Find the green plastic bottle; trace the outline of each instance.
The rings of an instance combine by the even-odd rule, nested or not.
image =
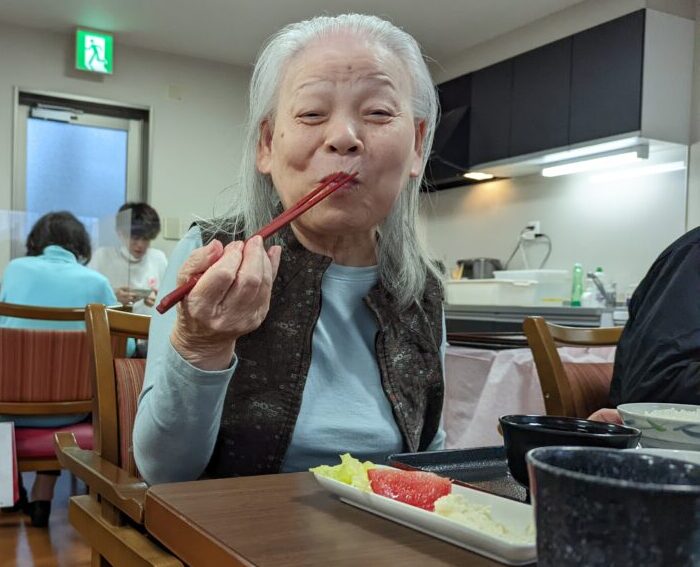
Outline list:
[[[572,286],[571,299],[570,303],[572,307],[580,307],[583,293],[583,268],[580,263],[576,263],[573,269]]]

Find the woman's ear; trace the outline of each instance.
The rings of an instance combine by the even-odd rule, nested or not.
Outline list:
[[[272,142],[273,132],[269,120],[267,119],[261,122],[259,130],[259,136],[256,155],[256,166],[259,172],[263,174],[270,174],[271,170],[272,154]]]
[[[411,177],[417,177],[420,175],[422,168],[424,151],[423,148],[423,144],[426,132],[426,123],[424,119],[416,122],[414,137],[414,144],[410,174]]]

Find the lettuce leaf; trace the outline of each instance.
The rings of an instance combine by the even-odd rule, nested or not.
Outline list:
[[[350,485],[366,492],[372,492],[366,471],[373,468],[377,465],[369,461],[362,462],[351,456],[348,452],[340,456],[341,464],[333,466],[326,465],[322,465],[308,469],[314,473]]]

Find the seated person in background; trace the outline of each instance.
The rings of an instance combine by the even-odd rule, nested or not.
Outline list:
[[[629,305],[629,318],[617,347],[610,393],[611,406],[635,402],[667,402],[700,405],[700,228],[694,228],[667,247],[656,260],[634,293]],[[605,409],[593,414],[590,418],[621,423],[617,410]]]
[[[443,364],[445,337],[440,276],[418,237],[417,220],[420,187],[438,115],[436,93],[419,47],[412,37],[379,17],[349,14],[291,24],[275,35],[261,54],[251,80],[249,123],[241,167],[242,181],[236,189],[230,219],[192,228],[174,251],[161,293],[165,294],[195,274],[205,273],[180,306],[152,319],[146,375],[134,428],[134,452],[139,471],[149,483],[198,479],[204,471],[216,477],[299,471],[315,465],[335,463],[342,452],[382,462],[392,453],[442,448],[445,436],[440,424],[444,393]],[[244,240],[317,187],[322,180],[339,171],[358,172],[357,180],[330,196],[276,235],[273,246],[266,250],[261,237]]]
[[[90,303],[117,304],[117,299],[107,279],[84,265],[91,259],[90,239],[82,223],[70,212],[52,212],[41,217],[31,229],[26,242],[27,256],[12,260],[5,269],[0,290],[0,301],[17,304],[48,307],[83,308]],[[33,526],[47,526],[55,482],[61,471],[39,471],[33,486],[29,504],[23,487],[17,508],[23,508],[31,517]],[[14,421],[16,427],[58,427],[83,421],[88,415],[78,415],[34,417],[0,415],[0,421]],[[81,321],[47,321],[0,317],[0,326],[15,328],[78,330],[86,328]]]
[[[161,284],[167,265],[167,258],[161,250],[151,248],[151,242],[158,236],[161,227],[158,213],[148,203],[126,203],[120,207],[119,212],[131,211],[130,234],[121,233],[118,226],[119,237],[124,244],[119,247],[102,247],[96,251],[89,266],[103,274],[108,278],[114,288],[118,301],[125,305],[133,303],[133,313],[152,315],[156,296]],[[149,294],[144,297],[136,291],[151,290]]]
[[[635,402],[670,402],[692,404],[700,404],[700,227],[685,234],[662,252],[637,288],[629,304],[629,318],[617,347],[610,396],[611,405]]]

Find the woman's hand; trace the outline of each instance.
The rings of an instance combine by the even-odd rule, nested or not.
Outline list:
[[[265,318],[269,308],[272,285],[277,273],[281,252],[280,246],[273,246],[266,252],[261,237],[254,237],[246,244],[240,241],[232,242],[225,247],[215,239],[205,247],[195,250],[183,265],[178,274],[177,285],[185,283],[192,275],[204,274],[178,308],[177,320],[171,336],[172,345],[191,365],[204,370],[220,370],[229,366],[234,354],[236,340],[258,328]]]
[[[152,290],[150,294],[144,298],[144,304],[148,307],[153,307],[155,304],[156,299],[157,295],[157,290]]]
[[[623,425],[623,421],[619,413],[616,409],[609,408],[599,409],[587,418],[590,420],[616,424]]]
[[[130,291],[128,287],[122,287],[115,289],[115,294],[119,302],[123,305],[129,305],[135,301],[135,297]]]

